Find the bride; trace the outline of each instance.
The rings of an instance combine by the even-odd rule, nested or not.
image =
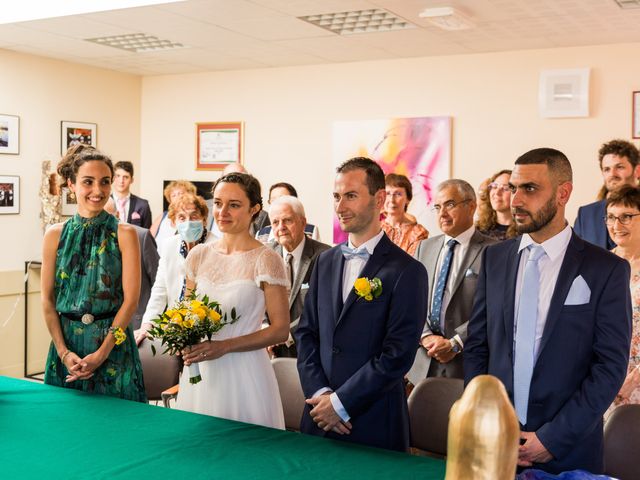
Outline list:
[[[289,321],[287,288],[289,284],[281,256],[255,239],[250,233],[251,222],[261,209],[260,183],[249,174],[232,173],[224,176],[215,182],[213,189],[213,213],[215,221],[223,235],[218,242],[198,245],[191,250],[186,260],[186,295],[195,289],[198,295],[207,294],[211,300],[219,302],[222,310],[229,314],[234,306],[239,319],[233,324],[227,325],[210,341],[204,341],[182,352],[185,366],[198,362],[203,381],[191,385],[186,367],[180,381],[180,391],[176,405],[178,409],[276,428],[284,429],[283,412],[277,382],[265,347],[287,341],[289,330]],[[261,330],[266,308],[271,325]]]

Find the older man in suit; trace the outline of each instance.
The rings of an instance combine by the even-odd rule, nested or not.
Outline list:
[[[429,311],[424,327],[419,350],[408,378],[414,384],[426,376],[437,376],[453,378],[464,378],[462,354],[467,337],[467,327],[471,312],[477,284],[483,249],[496,241],[477,231],[474,226],[474,215],[476,208],[476,197],[473,187],[465,180],[451,179],[443,182],[437,186],[433,209],[436,214],[442,234],[422,241],[416,250],[415,258],[425,266],[429,279]]]
[[[384,173],[378,164],[367,158],[353,158],[338,167],[334,188],[334,207],[342,229],[350,234],[348,242],[323,252],[316,261],[299,326],[294,335],[298,349],[298,369],[307,404],[303,413],[300,429],[303,433],[394,450],[406,451],[409,441],[409,419],[403,379],[412,363],[426,313],[427,301],[427,275],[423,266],[389,240],[381,229],[379,214],[385,199]]]
[[[304,304],[304,300],[309,287],[309,282],[316,258],[323,251],[327,250],[331,247],[305,236],[306,217],[303,205],[296,197],[286,195],[273,200],[269,213],[273,233],[275,241],[269,244],[275,251],[283,257],[290,283],[289,299],[290,325],[290,334],[287,343],[270,347],[271,353],[277,357],[297,357],[297,351],[292,335],[298,325]]]
[[[631,331],[630,267],[626,261],[583,240],[572,232],[565,219],[565,208],[572,190],[572,169],[565,155],[555,149],[541,148],[526,153],[517,160],[510,180],[512,213],[520,236],[485,249],[472,316],[469,325],[464,360],[466,382],[481,374],[492,374],[501,380],[514,404],[521,426],[521,443],[518,462],[521,467],[532,467],[555,473],[579,469],[601,474],[603,467],[603,414],[616,396],[626,375]]]

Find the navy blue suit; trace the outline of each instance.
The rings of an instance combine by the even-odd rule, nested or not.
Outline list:
[[[616,246],[609,236],[604,220],[606,213],[606,200],[601,200],[579,208],[576,220],[575,219],[574,230],[577,235],[583,239],[595,245],[597,245],[605,249],[610,250]]]
[[[127,223],[149,229],[152,223],[152,216],[148,201],[133,194],[130,194],[129,207]]]
[[[350,416],[353,427],[350,435],[340,435],[324,431],[316,426],[309,414],[310,408],[306,406],[301,422],[301,432],[388,449],[405,451],[409,444],[409,420],[403,378],[412,365],[427,311],[427,274],[424,267],[383,235],[359,276],[371,279],[378,276],[382,283],[382,294],[371,301],[359,298],[352,290],[343,305],[342,295],[344,258],[338,246],[322,253],[316,261],[299,326],[294,335],[298,348],[298,369],[305,396],[309,398],[323,387],[329,387],[335,392]]]
[[[629,286],[630,268],[628,262],[581,239],[574,232],[568,245],[553,294],[531,381],[527,423],[522,430],[536,432],[540,441],[555,458],[548,463],[533,466],[552,473],[580,469],[600,474],[603,469],[603,414],[615,397],[626,375],[631,332],[631,302]],[[520,241],[520,237],[487,248],[484,252],[474,307],[468,328],[468,337],[465,343],[464,366],[466,384],[475,376],[488,373],[500,378],[513,402],[514,299],[520,255],[518,249]],[[590,290],[589,302],[581,305],[564,305],[574,279],[581,275]]]

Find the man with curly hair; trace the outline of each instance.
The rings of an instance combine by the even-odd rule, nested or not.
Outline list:
[[[608,250],[614,248],[615,244],[609,236],[604,221],[605,213],[605,200],[608,192],[616,190],[624,185],[638,186],[638,179],[640,175],[640,155],[636,146],[626,140],[616,139],[602,145],[599,151],[599,163],[604,182],[598,195],[597,201],[579,208],[577,217],[574,226],[574,231],[585,240]]]

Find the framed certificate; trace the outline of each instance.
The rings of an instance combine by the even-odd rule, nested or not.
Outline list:
[[[231,163],[243,163],[243,122],[215,122],[213,123],[196,123],[196,170],[221,170]]]

